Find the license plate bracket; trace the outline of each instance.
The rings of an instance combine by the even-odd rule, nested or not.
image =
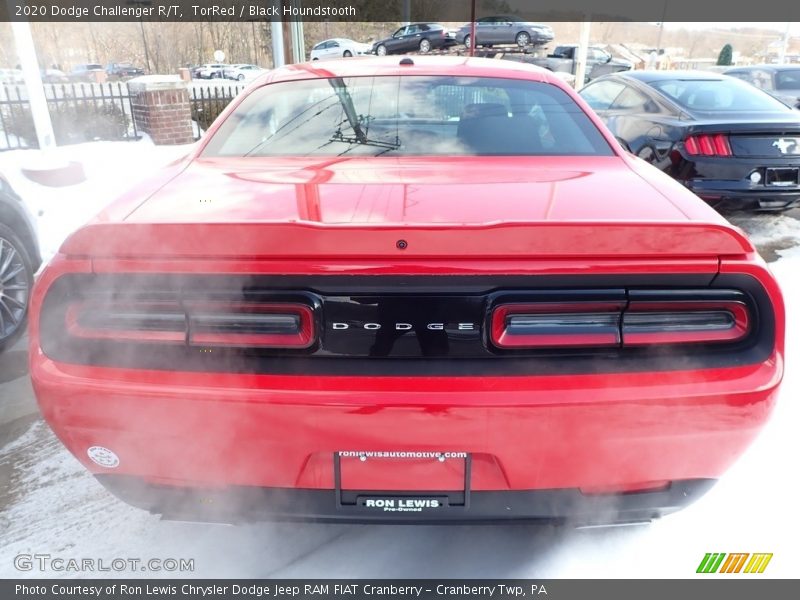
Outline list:
[[[471,453],[458,453],[464,455],[458,458],[447,457],[448,461],[456,460],[463,461],[463,488],[451,490],[414,490],[344,489],[342,485],[342,455],[351,458],[353,453],[333,452],[333,461],[336,508],[355,507],[367,510],[377,510],[387,514],[402,513],[412,514],[445,508],[468,508],[470,503],[472,457]],[[440,462],[437,458],[433,457],[429,460]]]
[[[773,167],[766,168],[765,179],[765,185],[773,187],[792,187],[800,184],[800,168],[794,167]]]

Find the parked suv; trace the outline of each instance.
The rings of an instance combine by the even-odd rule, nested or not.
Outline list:
[[[208,63],[196,67],[191,70],[192,79],[203,79],[222,78],[224,75],[224,70],[230,67],[230,65],[221,63]]]

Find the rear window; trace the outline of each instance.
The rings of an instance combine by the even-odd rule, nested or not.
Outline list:
[[[794,69],[792,70],[787,70],[777,71],[775,77],[775,86],[777,90],[796,90],[800,89],[800,69]]]
[[[204,149],[205,156],[342,156],[471,155],[613,155],[613,151],[590,119],[562,89],[546,83],[495,78],[416,76],[330,78],[276,83],[259,88],[249,95],[223,123]]]
[[[766,93],[739,79],[722,79],[667,80],[651,82],[649,85],[658,90],[677,104],[692,111],[708,112],[729,111],[733,112],[744,111],[780,111],[787,110],[786,106]]]

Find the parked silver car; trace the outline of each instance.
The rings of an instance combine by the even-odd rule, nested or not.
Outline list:
[[[547,44],[554,39],[553,30],[548,26],[543,24],[524,21],[517,17],[509,16],[489,16],[477,20],[475,26],[477,46],[487,46],[507,44],[515,44],[521,47],[532,45],[537,46]],[[472,43],[471,36],[471,23],[466,23],[456,33],[456,41],[470,47]]]
[[[34,278],[34,274],[41,264],[41,260],[35,227],[31,216],[20,198],[2,176],[0,176],[0,352],[11,346],[24,331]]]
[[[792,107],[800,109],[800,64],[789,64],[779,65],[756,65],[744,67],[737,67],[724,71],[725,74],[744,80],[759,88]]]

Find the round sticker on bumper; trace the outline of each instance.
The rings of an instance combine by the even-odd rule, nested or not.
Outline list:
[[[114,452],[104,447],[98,446],[92,446],[87,451],[88,457],[95,463],[103,467],[110,468],[116,468],[119,464],[119,458]]]

